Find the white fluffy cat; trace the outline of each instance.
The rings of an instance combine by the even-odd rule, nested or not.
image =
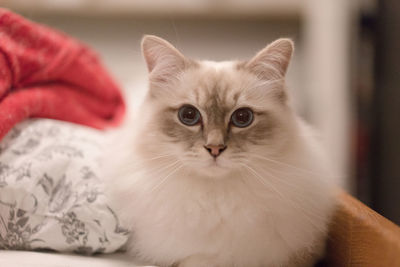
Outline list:
[[[129,252],[146,263],[164,266],[216,267],[235,266],[311,266],[322,255],[329,221],[334,207],[334,194],[327,180],[328,172],[319,146],[311,132],[289,106],[285,84],[285,75],[293,50],[293,42],[287,39],[279,39],[266,47],[247,62],[222,62],[196,61],[186,58],[175,48],[163,39],[153,36],[144,36],[142,43],[142,49],[149,73],[149,89],[142,105],[133,112],[134,118],[128,121],[114,142],[105,162],[107,192],[124,225],[128,225],[132,233],[128,246]]]

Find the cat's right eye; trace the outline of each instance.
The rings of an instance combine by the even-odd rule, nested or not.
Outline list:
[[[178,117],[181,122],[185,125],[189,126],[193,126],[200,122],[201,118],[200,112],[193,106],[189,105],[185,105],[181,107],[178,112]]]

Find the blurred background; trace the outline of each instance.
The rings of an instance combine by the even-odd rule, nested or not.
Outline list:
[[[400,0],[279,0],[190,0],[34,0],[0,0],[1,5],[21,14],[32,20],[49,25],[65,32],[89,44],[100,54],[108,68],[125,90],[133,90],[146,85],[146,69],[140,53],[140,40],[143,34],[155,34],[168,40],[189,57],[216,60],[241,59],[249,58],[271,41],[280,37],[291,37],[296,43],[295,55],[288,74],[288,84],[294,100],[294,106],[303,117],[319,131],[332,161],[339,171],[337,182],[365,203],[393,221],[400,223],[400,51]]]

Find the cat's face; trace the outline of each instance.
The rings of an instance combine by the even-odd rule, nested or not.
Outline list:
[[[146,151],[148,158],[166,155],[191,170],[209,176],[224,176],[239,169],[255,156],[273,155],[282,152],[289,141],[293,126],[291,111],[287,104],[286,94],[284,90],[284,77],[293,49],[291,41],[285,39],[279,40],[264,49],[248,62],[197,62],[186,58],[167,42],[157,37],[148,36],[143,39],[143,51],[150,74],[150,89],[143,107],[146,113],[143,117],[145,131],[149,134],[142,134],[141,149]]]

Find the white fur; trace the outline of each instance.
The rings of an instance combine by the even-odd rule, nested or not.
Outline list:
[[[106,185],[111,202],[122,220],[123,224],[131,226],[132,236],[128,246],[130,252],[147,263],[168,266],[175,263],[185,266],[195,267],[204,266],[241,266],[245,267],[258,266],[285,266],[294,261],[299,264],[310,265],[314,260],[302,259],[300,255],[317,254],[326,237],[327,225],[334,205],[332,189],[328,179],[329,173],[326,168],[320,147],[313,134],[292,111],[270,105],[271,109],[280,114],[288,133],[282,135],[277,142],[285,144],[284,148],[262,146],[253,148],[242,161],[232,160],[228,151],[221,156],[226,168],[230,168],[229,174],[219,174],[217,168],[210,168],[216,176],[212,179],[206,174],[209,154],[199,154],[199,162],[185,161],[185,153],[179,145],[166,143],[161,134],[152,130],[153,108],[147,98],[144,104],[133,113],[138,116],[132,121],[128,121],[123,130],[118,136],[118,145],[113,143],[105,163]],[[202,68],[211,71],[230,71],[232,63],[219,64],[202,62]],[[271,152],[279,149],[279,156],[272,157]],[[190,86],[189,82],[185,82],[185,86]]]

